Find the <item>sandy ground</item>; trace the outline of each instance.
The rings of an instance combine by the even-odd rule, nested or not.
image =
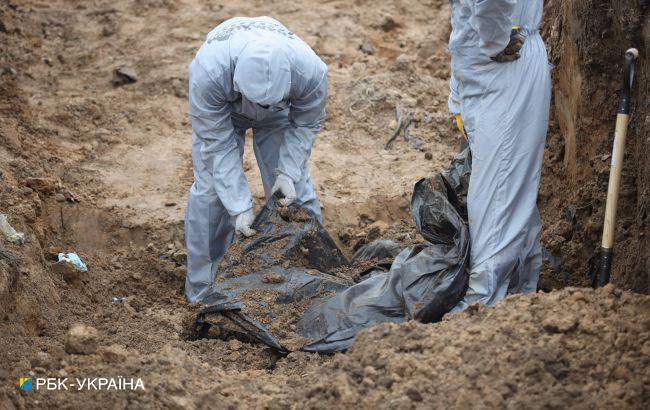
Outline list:
[[[3,1],[1,11],[2,103],[0,121],[2,173],[0,202],[29,240],[22,247],[5,243],[0,250],[2,320],[0,324],[0,408],[276,408],[353,406],[426,409],[430,404],[487,407],[560,407],[564,404],[642,408],[649,396],[648,362],[650,335],[648,298],[609,289],[605,294],[586,291],[585,301],[570,302],[568,319],[530,330],[521,323],[536,323],[562,314],[561,304],[575,296],[576,290],[508,300],[501,311],[480,310],[436,325],[382,326],[363,336],[350,355],[320,356],[296,352],[282,359],[264,347],[231,340],[188,340],[186,328],[195,310],[184,301],[183,212],[192,177],[187,99],[187,67],[207,32],[226,18],[241,15],[272,15],[309,43],[331,68],[327,120],[313,150],[310,167],[324,210],[325,225],[349,254],[357,244],[380,236],[407,241],[416,239],[408,208],[414,182],[442,169],[456,151],[458,136],[446,110],[448,59],[445,46],[449,34],[447,1],[259,1],[222,3],[194,0]],[[146,391],[58,391],[18,392],[18,377],[120,377],[142,378]],[[59,251],[78,251],[91,268],[88,274],[73,278],[51,270],[52,259]],[[424,142],[420,148],[400,136],[391,149],[383,149],[395,126],[396,105],[414,120],[410,133]],[[263,192],[249,140],[244,165],[258,208],[263,201]],[[113,87],[112,71],[122,65],[136,70],[137,83]],[[608,348],[615,347],[604,363],[577,360],[581,350]],[[447,385],[450,370],[464,361],[482,363]],[[565,358],[556,359],[558,348],[538,349],[537,339],[545,343],[574,344]],[[549,383],[553,388],[531,391],[523,385],[536,372],[535,383]],[[472,376],[502,361],[512,363],[512,369]],[[578,319],[593,304],[603,305],[599,316]],[[453,340],[459,327],[468,327],[464,339]],[[401,370],[391,367],[402,361],[413,364]],[[76,322],[89,326],[68,334]],[[584,328],[591,323],[602,323],[602,329]],[[639,317],[618,325],[619,317]],[[533,366],[513,357],[529,357]],[[458,340],[467,340],[466,352]],[[502,381],[492,387],[492,377]]]
[[[345,2],[327,2],[306,7],[287,2],[253,2],[249,5],[217,5],[199,1],[169,2],[145,2],[109,2],[104,7],[116,9],[96,16],[92,11],[70,12],[77,21],[78,50],[71,51],[70,59],[81,58],[92,49],[92,60],[62,78],[57,74],[57,93],[35,91],[33,98],[43,102],[43,106],[95,102],[106,128],[81,130],[91,135],[101,133],[113,143],[96,160],[83,165],[82,171],[96,173],[107,188],[100,203],[104,209],[114,207],[138,225],[160,220],[175,222],[182,220],[188,188],[191,183],[190,154],[190,128],[187,117],[187,66],[209,30],[227,17],[242,15],[272,15],[283,22],[312,46],[330,66],[330,93],[327,122],[314,147],[311,169],[329,228],[340,230],[345,226],[356,227],[360,212],[389,223],[402,218],[414,180],[440,168],[452,154],[451,124],[445,111],[447,26],[429,24],[434,16],[445,22],[449,13],[441,0],[430,5],[390,3],[371,8],[367,3],[351,9]],[[396,105],[401,105],[405,115],[415,115],[417,122],[411,132],[426,142],[420,151],[399,140],[391,151],[382,149],[395,127],[394,118]],[[134,68],[140,78],[136,84],[114,89],[109,82],[110,70],[121,65]],[[245,166],[258,206],[263,200],[263,190],[249,142],[245,158]],[[407,24],[392,19],[407,9],[418,19]],[[89,92],[79,91],[79,76],[84,78],[83,85]],[[433,161],[424,160],[424,151],[433,153]]]

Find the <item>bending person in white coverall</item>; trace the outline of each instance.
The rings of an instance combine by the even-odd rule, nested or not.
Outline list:
[[[452,30],[449,47],[452,58],[452,73],[449,107],[452,114],[461,114],[472,155],[472,169],[468,197],[469,226],[471,239],[470,282],[466,296],[454,310],[459,311],[476,302],[491,305],[511,293],[536,291],[541,264],[540,234],[541,230],[540,214],[536,206],[549,113],[551,90],[550,68],[544,44],[539,32],[543,6],[543,0],[451,0],[452,14]]]
[[[185,292],[189,301],[196,302],[210,294],[217,264],[235,238],[236,231],[249,237],[256,233],[250,228],[254,218],[252,198],[242,165],[245,131],[252,127],[254,150],[267,199],[278,190],[285,197],[280,203],[287,205],[295,201],[320,216],[320,207],[307,166],[314,140],[324,119],[327,87],[327,67],[308,45],[274,19],[267,17],[253,18],[233,18],[222,23],[210,33],[189,68],[189,98],[192,129],[192,152],[195,181],[190,191],[185,220],[185,234],[188,262]]]

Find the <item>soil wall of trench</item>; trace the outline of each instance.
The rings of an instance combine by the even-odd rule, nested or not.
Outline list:
[[[618,93],[622,83],[624,54],[629,47],[638,48],[640,55],[636,67],[636,80],[632,93],[631,116],[626,147],[621,192],[619,203],[612,280],[617,285],[639,292],[648,293],[650,281],[650,239],[648,209],[650,194],[650,114],[647,100],[650,75],[648,3],[640,0],[550,0],[545,2],[543,33],[553,68],[553,100],[540,199],[544,222],[543,242],[552,253],[563,258],[563,270],[571,273],[552,278],[546,276],[540,285],[550,288],[571,284],[588,285],[589,260],[600,245],[615,123],[619,100]]]

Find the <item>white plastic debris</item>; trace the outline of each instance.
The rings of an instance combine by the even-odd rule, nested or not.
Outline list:
[[[24,244],[24,233],[19,233],[9,224],[7,214],[0,214],[0,230],[8,241],[15,244],[20,245]]]
[[[76,253],[59,253],[58,256],[58,261],[61,262],[68,262],[73,264],[82,272],[87,272],[88,270],[87,266],[86,265]]]

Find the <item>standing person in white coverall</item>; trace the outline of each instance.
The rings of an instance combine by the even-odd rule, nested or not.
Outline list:
[[[327,88],[327,67],[308,45],[277,21],[269,17],[249,18],[238,17],[225,21],[210,32],[189,68],[189,98],[192,129],[192,153],[195,181],[190,191],[185,220],[185,235],[188,259],[185,291],[189,301],[198,302],[210,293],[217,264],[233,241],[237,232],[250,237],[256,233],[251,227],[254,218],[252,196],[244,173],[242,160],[246,130],[252,127],[254,150],[267,199],[278,190],[282,195],[281,204],[286,206],[295,201],[320,216],[320,207],[308,169],[312,145],[324,119]]]
[[[472,170],[467,201],[471,242],[470,279],[467,294],[454,310],[459,311],[476,302],[491,305],[511,293],[536,291],[541,264],[541,219],[536,205],[548,122],[551,91],[550,69],[544,44],[539,32],[544,0],[451,0],[452,14],[452,30],[449,47],[452,58],[452,73],[449,107],[453,115],[461,115],[472,154]]]

